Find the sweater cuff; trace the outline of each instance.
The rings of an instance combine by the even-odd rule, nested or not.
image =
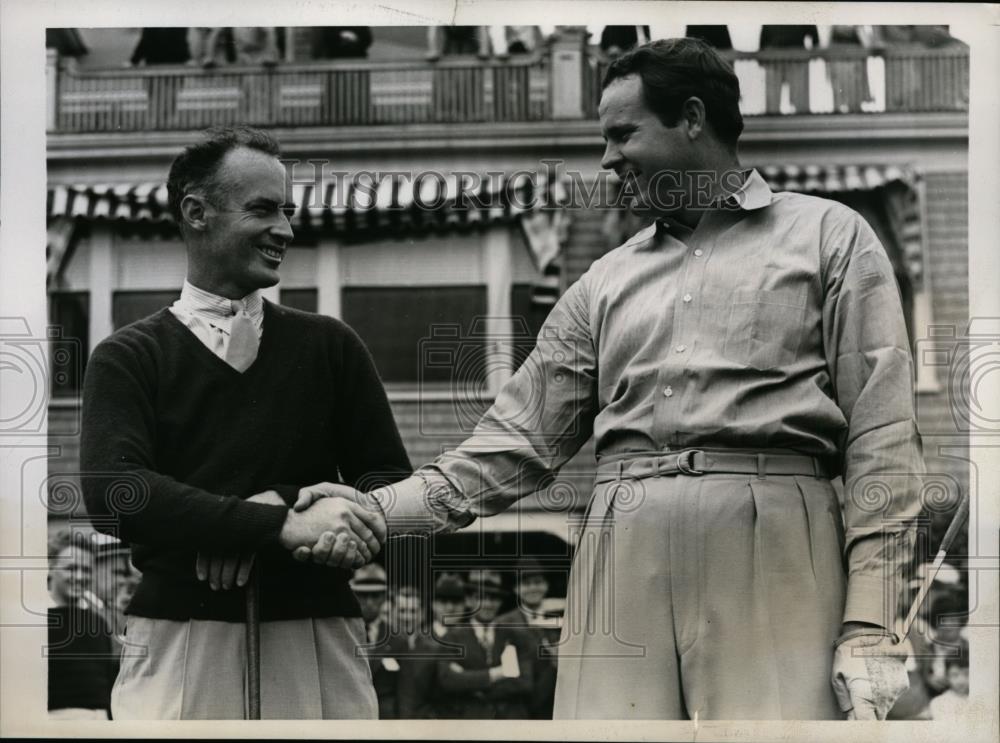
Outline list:
[[[241,529],[247,532],[250,542],[247,546],[248,551],[279,543],[279,537],[289,510],[286,506],[271,505],[244,501],[239,501],[236,507],[234,515]]]

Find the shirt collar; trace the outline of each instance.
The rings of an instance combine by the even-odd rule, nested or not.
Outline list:
[[[210,319],[230,319],[234,314],[233,301],[194,286],[185,279],[180,297],[176,304],[180,308]],[[258,329],[262,326],[264,309],[263,298],[258,289],[240,300]]]
[[[742,185],[737,189],[719,200],[720,207],[729,209],[736,208],[745,211],[752,211],[766,207],[771,203],[773,194],[766,181],[755,168],[740,172],[744,177]],[[657,234],[669,232],[682,239],[694,232],[694,229],[668,217],[662,217],[657,219],[651,229],[655,229]],[[649,238],[652,233],[643,235]],[[636,238],[645,233],[636,234]]]
[[[768,206],[772,200],[772,191],[765,180],[756,169],[750,169],[742,172],[745,176],[742,186],[723,199],[724,204],[737,206],[745,211],[753,211]]]

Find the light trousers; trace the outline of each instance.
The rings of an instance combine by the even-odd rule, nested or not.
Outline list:
[[[835,492],[829,481],[812,477],[709,474],[700,477],[666,476],[608,482],[596,485],[572,568],[559,655],[554,717],[565,719],[840,719],[830,680],[834,642],[841,626],[845,597],[842,520]]]

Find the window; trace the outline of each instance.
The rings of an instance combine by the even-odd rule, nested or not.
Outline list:
[[[487,291],[485,286],[453,286],[440,287],[420,286],[345,287],[342,292],[342,317],[361,337],[373,355],[380,376],[387,383],[412,383],[423,382],[445,386],[455,381],[485,383],[487,350],[485,336],[477,332],[477,319],[486,315]]]
[[[49,324],[55,328],[56,336],[51,337],[50,356],[51,394],[53,398],[76,397],[81,393],[82,384],[89,347],[89,292],[54,292],[49,295]]]
[[[155,313],[159,310],[170,305],[180,297],[180,289],[169,291],[118,291],[113,294],[112,309],[113,326],[115,330]]]
[[[313,313],[317,313],[318,301],[317,289],[280,289],[280,304],[289,307]]]

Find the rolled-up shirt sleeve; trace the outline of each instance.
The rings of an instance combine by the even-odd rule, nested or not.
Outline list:
[[[914,521],[920,510],[919,496],[925,471],[920,438],[916,428],[913,404],[912,359],[898,290],[889,259],[871,228],[857,214],[833,228],[826,242],[826,297],[823,310],[824,343],[837,401],[849,425],[842,443],[848,582],[844,621],[870,622],[890,629],[895,621],[902,569],[912,556]]]
[[[390,533],[422,531],[447,532],[468,525],[477,517],[499,513],[521,498],[537,490],[569,460],[590,437],[597,408],[596,351],[589,326],[587,274],[564,294],[548,317],[537,338],[536,347],[511,379],[504,385],[490,409],[481,418],[471,436],[457,448],[438,457],[434,462],[418,469],[410,479],[372,492],[386,514]]]

